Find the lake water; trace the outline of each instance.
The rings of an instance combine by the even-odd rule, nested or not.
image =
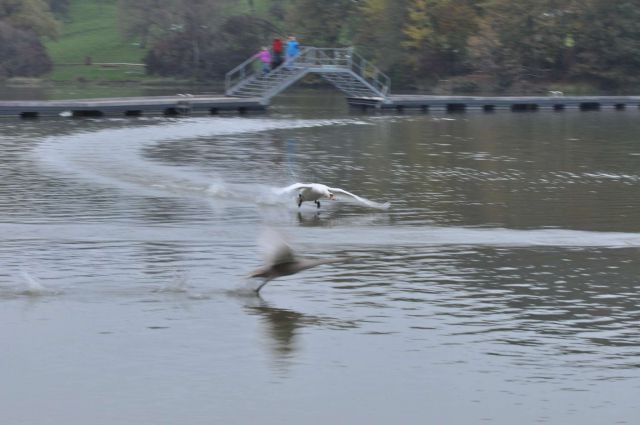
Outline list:
[[[640,411],[640,111],[561,112],[373,113],[351,113],[338,93],[294,91],[279,98],[266,114],[174,118],[1,120],[0,125],[0,369],[0,410],[3,424],[356,424],[635,424]],[[265,227],[279,230],[302,255],[318,258],[351,255],[350,263],[326,265],[270,282],[257,297],[248,274],[262,263],[258,238]],[[344,199],[297,207],[294,196],[274,196],[272,190],[298,181],[325,183],[392,206],[386,211],[367,208]]]

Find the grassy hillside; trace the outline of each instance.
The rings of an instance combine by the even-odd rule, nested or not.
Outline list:
[[[150,80],[141,66],[104,66],[99,63],[132,63],[141,64],[146,52],[121,36],[118,23],[117,4],[119,0],[70,0],[70,16],[63,25],[60,37],[54,41],[47,41],[45,44],[54,63],[54,71],[48,76],[50,80],[63,82],[72,81],[105,82],[130,81],[148,81],[157,82],[167,80],[157,78]],[[270,2],[263,0],[239,0],[230,6],[226,13],[254,13],[265,17]],[[93,65],[84,65],[87,56],[91,58]]]
[[[79,80],[96,81],[115,81],[138,80],[144,78],[143,67],[103,66],[94,63],[141,63],[146,51],[123,39],[119,32],[117,17],[117,0],[71,0],[70,15],[62,30],[59,40],[47,42],[46,46],[55,64],[54,70],[49,78],[56,81],[75,81]],[[91,58],[94,65],[89,66],[83,65],[87,57]]]

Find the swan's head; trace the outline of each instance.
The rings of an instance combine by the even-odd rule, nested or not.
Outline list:
[[[334,194],[332,192],[328,191],[327,190],[327,194],[325,196],[330,200],[336,200],[336,198]]]

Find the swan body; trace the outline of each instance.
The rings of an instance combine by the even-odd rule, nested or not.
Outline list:
[[[265,264],[249,274],[250,278],[263,278],[262,283],[254,290],[258,293],[269,281],[279,277],[295,274],[299,272],[319,265],[333,263],[348,261],[349,257],[341,257],[322,259],[312,259],[302,258],[295,255],[292,249],[277,232],[271,230],[263,233],[260,241],[264,251],[265,260]]]
[[[320,199],[336,200],[336,194],[340,194],[348,196],[365,205],[373,208],[384,209],[389,209],[389,203],[378,203],[358,196],[343,189],[330,187],[319,183],[296,183],[286,187],[276,190],[276,194],[283,194],[295,191],[299,192],[298,193],[297,203],[299,208],[303,202],[312,201],[316,204],[317,208],[320,208]]]

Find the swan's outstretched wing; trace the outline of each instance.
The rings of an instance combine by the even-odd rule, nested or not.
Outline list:
[[[291,262],[295,260],[295,256],[293,251],[289,244],[286,241],[282,234],[271,228],[265,228],[262,232],[259,238],[259,245],[262,251],[263,257],[266,264],[268,266]]]
[[[329,188],[329,190],[335,194],[339,193],[350,196],[359,202],[370,207],[380,209],[388,209],[390,205],[388,202],[384,203],[378,203],[358,196],[345,190],[338,188]]]
[[[300,183],[296,183],[289,186],[282,188],[274,189],[274,192],[278,195],[280,195],[294,191],[306,188],[311,188],[313,184]]]

